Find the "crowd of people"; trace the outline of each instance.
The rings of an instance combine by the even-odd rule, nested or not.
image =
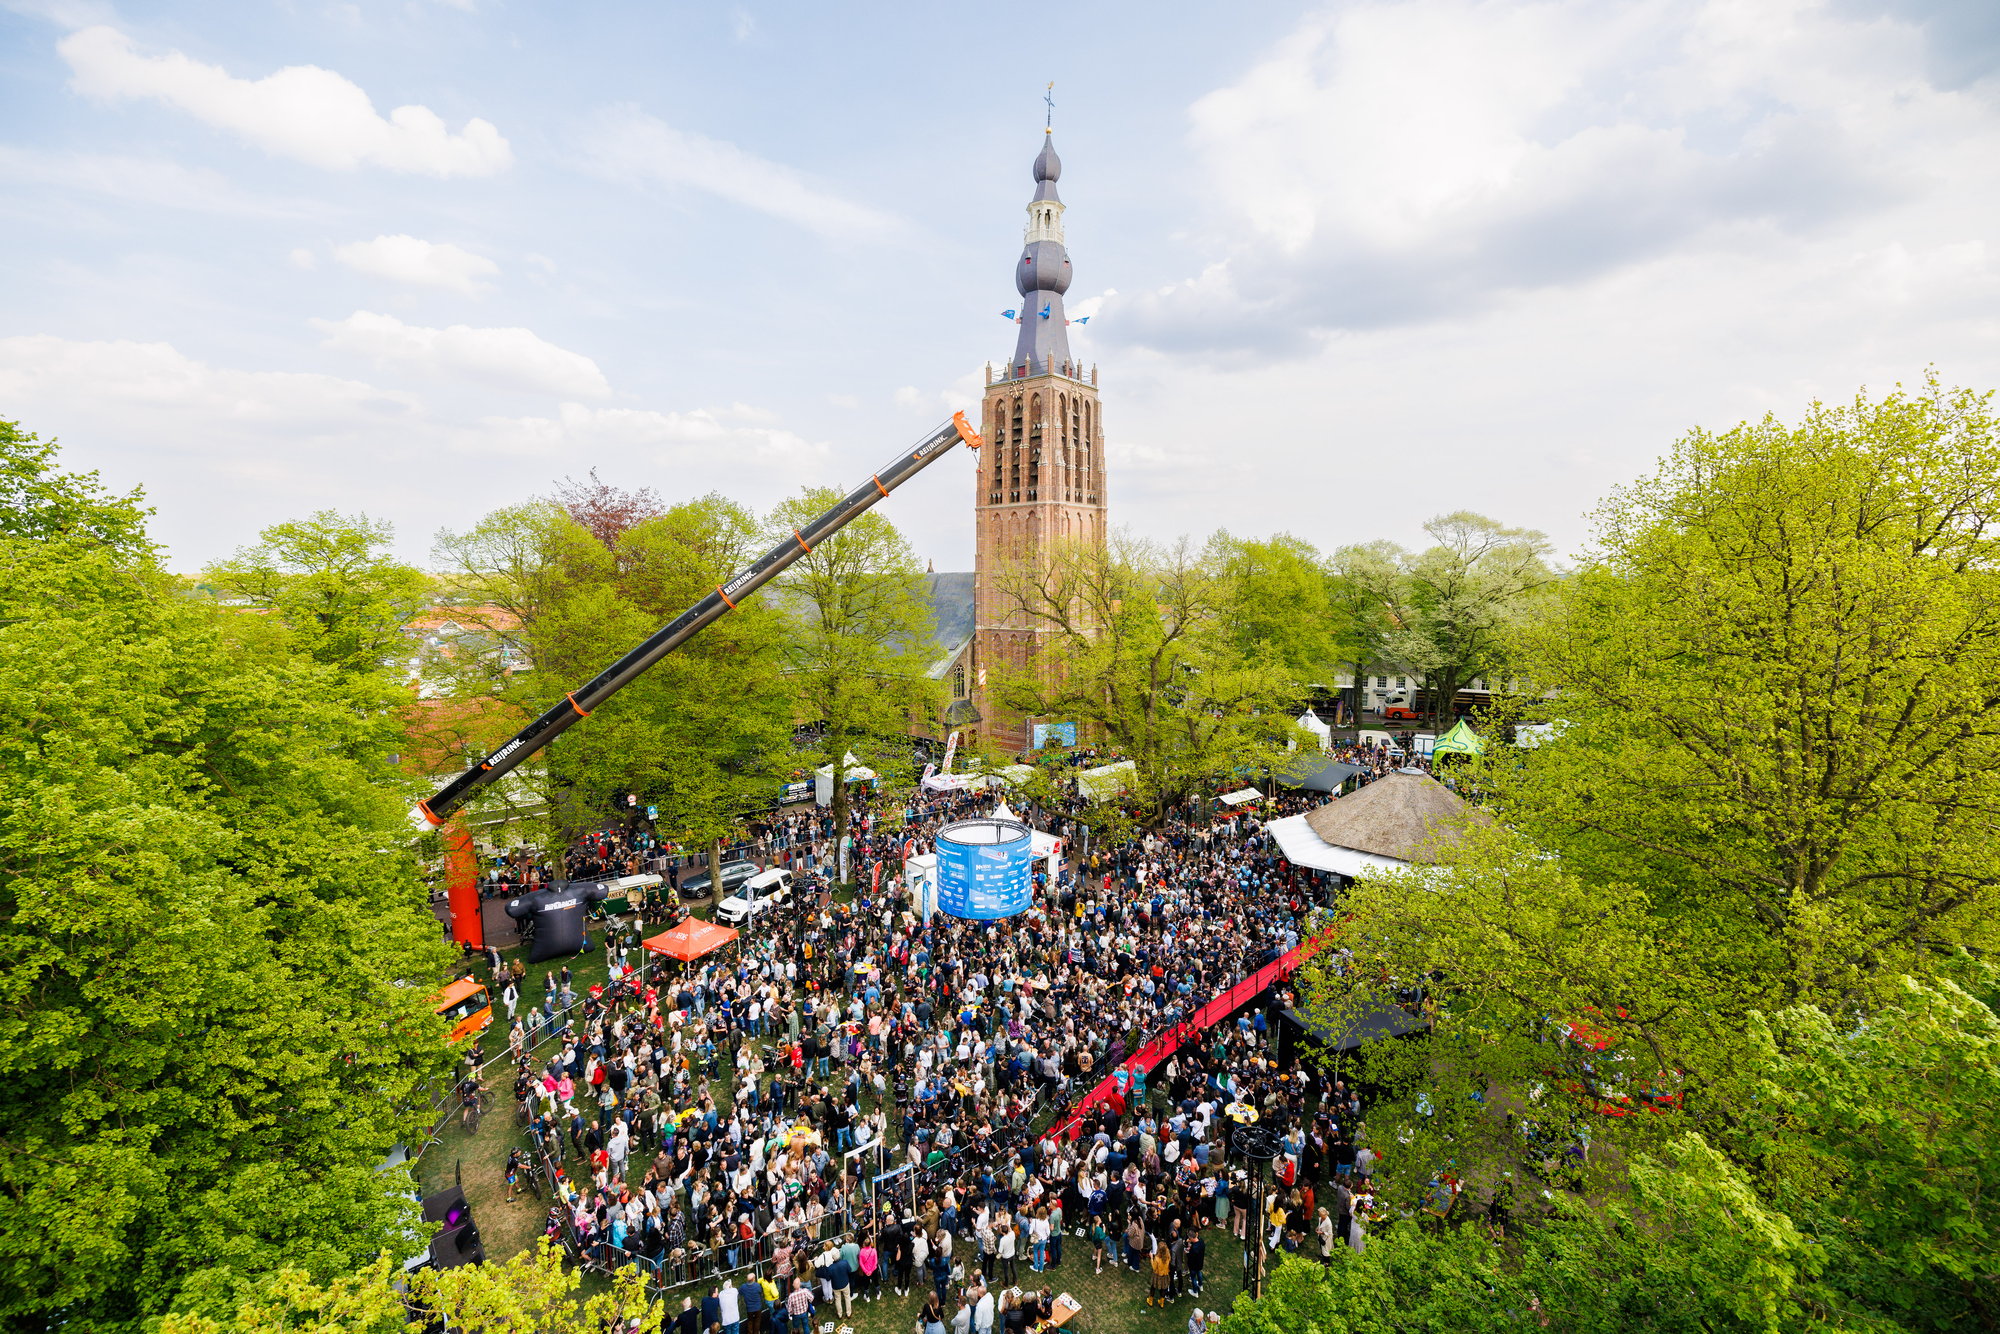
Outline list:
[[[676,1317],[704,1333],[750,1315],[781,1334],[862,1301],[921,1292],[927,1334],[1012,1334],[1049,1314],[1037,1277],[1085,1248],[1095,1269],[1120,1264],[1144,1276],[1150,1304],[1198,1300],[1219,1244],[1241,1263],[1263,1246],[1318,1253],[1364,1244],[1372,1164],[1357,1094],[1308,1066],[1281,1062],[1261,1012],[1196,1033],[1185,1020],[1213,996],[1301,943],[1317,926],[1306,875],[1283,861],[1261,825],[1269,814],[1182,812],[1132,841],[1083,850],[1080,801],[1028,806],[1018,814],[1070,842],[1054,883],[1039,877],[1032,909],[1006,921],[920,920],[901,888],[901,860],[929,848],[943,825],[991,810],[990,793],[945,792],[855,804],[855,864],[891,863],[850,902],[836,902],[814,872],[827,853],[821,812],[784,815],[757,832],[767,858],[793,853],[799,890],[725,953],[687,964],[643,960],[629,926],[606,934],[610,981],[582,990],[567,965],[548,972],[538,999],[502,990],[529,1146],[509,1165],[510,1183],[537,1169],[558,1192],[548,1227],[593,1266],[639,1265],[661,1289],[703,1285]],[[1253,1121],[1276,1134],[1280,1151],[1270,1172],[1230,1149],[1230,1130]],[[1180,1044],[1155,1070],[1127,1060],[1144,1042],[1165,1032]],[[1115,1092],[1078,1119],[1075,1100],[1108,1076]],[[635,855],[609,839],[582,851],[586,862]]]

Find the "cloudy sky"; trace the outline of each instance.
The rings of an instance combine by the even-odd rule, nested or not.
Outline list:
[[[1079,354],[1101,365],[1115,521],[1144,534],[1293,531],[1318,543],[1417,538],[1425,516],[1468,507],[1579,545],[1595,499],[1645,469],[1679,433],[1921,377],[2000,387],[2000,5],[1990,0],[1411,0],[1300,7],[1133,3],[1063,7],[382,0],[152,5],[121,0],[0,0],[0,415],[63,441],[68,461],[149,493],[174,565],[192,570],[280,519],[327,507],[392,519],[405,554],[424,559],[433,534],[587,472],[677,497],[718,489],[762,507],[803,483],[855,482],[977,393],[982,364],[1011,352],[1011,273],[1050,79],[1062,156]],[[940,569],[970,567],[970,465],[952,457],[899,493],[889,511]]]

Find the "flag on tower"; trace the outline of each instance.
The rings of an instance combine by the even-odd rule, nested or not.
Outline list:
[[[1010,309],[1002,312],[1002,317],[1018,322],[1018,314],[1016,310]]]
[[[1039,313],[1041,318],[1046,319],[1050,318],[1052,306],[1053,303],[1045,305]]]

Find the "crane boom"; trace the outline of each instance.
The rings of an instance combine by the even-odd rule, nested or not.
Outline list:
[[[960,412],[803,529],[797,530],[727,583],[721,585],[533,721],[485,759],[466,770],[412,810],[413,820],[421,826],[441,826],[481,787],[493,782],[547,746],[556,736],[594,711],[628,684],[736,606],[802,556],[862,514],[961,440],[976,451],[983,442]]]

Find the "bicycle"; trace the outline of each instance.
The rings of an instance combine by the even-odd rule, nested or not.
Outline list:
[[[484,1088],[476,1079],[468,1078],[461,1092],[461,1121],[463,1129],[469,1134],[476,1132],[481,1115],[484,1110]]]

